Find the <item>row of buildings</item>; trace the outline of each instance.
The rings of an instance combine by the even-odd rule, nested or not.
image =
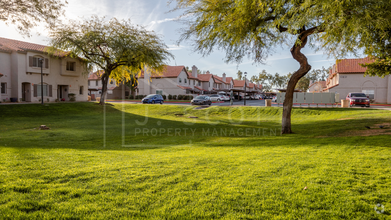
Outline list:
[[[368,76],[364,78],[364,74],[367,68],[361,66],[360,64],[368,63],[372,62],[368,57],[367,58],[357,59],[348,59],[338,60],[333,66],[330,70],[329,76],[326,81],[322,81],[314,82],[309,86],[309,92],[328,92],[339,93],[341,98],[345,97],[351,92],[360,92],[364,93],[371,99],[378,103],[387,103],[391,104],[391,76],[387,75],[382,78],[377,76],[373,77]]]
[[[183,66],[166,66],[161,73],[152,73],[147,69],[141,72],[141,74],[137,76],[138,84],[135,90],[135,95],[161,94],[162,95],[186,95],[215,94],[221,92],[229,93],[232,91],[243,95],[245,92],[249,94],[262,93],[262,85],[253,83],[248,80],[235,80],[231,77],[227,77],[224,72],[221,77],[213,74],[208,71],[204,74],[200,74],[197,67],[193,65],[192,70],[188,70]],[[126,97],[130,94],[130,89],[122,84],[118,85],[117,86],[114,80],[109,80],[107,99],[120,99],[124,96]],[[99,71],[89,74],[88,81],[88,86],[92,99],[100,96],[102,88],[102,83],[99,76],[103,73]]]
[[[14,40],[4,38],[0,38],[0,102],[14,101],[23,102],[40,102],[43,88],[44,101],[68,101],[71,94],[78,101],[88,101],[88,94],[95,98],[100,96],[102,87],[100,76],[102,71],[83,75],[86,71],[80,61],[69,57],[64,54],[54,57],[48,55],[45,51],[46,46]],[[233,92],[237,94],[252,93],[262,93],[262,85],[242,80],[236,80],[231,77],[227,77],[225,73],[220,76],[209,73],[201,74],[195,65],[189,71],[183,66],[167,66],[161,74],[153,74],[147,70],[143,71],[138,77],[138,84],[134,95],[161,94],[165,95],[210,94],[221,92]],[[309,92],[334,92],[339,93],[341,98],[346,96],[349,92],[363,92],[378,103],[391,103],[391,76],[379,77],[364,77],[365,68],[358,64],[371,62],[368,57],[363,59],[349,59],[339,60],[330,71],[329,78],[325,81],[315,82],[310,85]],[[121,98],[130,94],[129,88],[123,85],[116,85],[116,81],[110,80],[108,87],[108,98]],[[43,75],[43,84],[41,80],[41,70]]]

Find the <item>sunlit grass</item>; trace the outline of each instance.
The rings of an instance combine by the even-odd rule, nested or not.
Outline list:
[[[389,128],[381,129],[375,125],[391,123],[391,112],[378,110],[358,109],[293,109],[293,127],[295,134],[280,136],[279,132],[282,112],[280,108],[231,107],[213,107],[201,110],[188,106],[144,105],[127,105],[115,104],[104,107],[91,103],[74,103],[68,104],[0,106],[0,219],[101,219],[134,218],[167,219],[210,219],[214,218],[241,219],[390,219],[391,196],[391,158]],[[371,126],[374,136],[363,137],[350,134],[367,130],[364,126]],[[47,125],[51,130],[36,130],[42,124]],[[384,211],[379,207],[380,215],[375,210],[377,204],[384,205]],[[106,119],[105,136],[103,123]]]

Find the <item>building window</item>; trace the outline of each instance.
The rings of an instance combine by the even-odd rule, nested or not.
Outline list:
[[[1,94],[6,94],[7,88],[7,84],[5,83],[1,83]]]
[[[201,82],[199,80],[198,85],[199,86],[201,86]]]
[[[181,83],[182,82],[180,77],[179,79],[179,83]]]
[[[373,90],[362,90],[362,91],[365,95],[369,97],[369,99],[374,99],[374,97],[375,91]]]
[[[48,96],[48,87],[47,85],[43,85],[43,92],[43,96]],[[41,87],[42,85],[37,85],[37,95],[38,97],[42,96],[41,93]]]
[[[67,62],[66,65],[66,70],[69,71],[75,71],[76,62]]]
[[[40,59],[43,59],[39,57],[33,57],[33,67],[41,67],[42,66],[42,62],[41,64]]]
[[[98,80],[94,81],[96,82],[96,86],[98,86]]]
[[[90,86],[90,81],[88,81],[88,86]]]
[[[184,82],[185,83],[187,83],[187,79],[185,77]]]
[[[210,81],[209,83],[209,88],[210,86]]]
[[[80,86],[80,89],[79,94],[82,95],[83,95],[83,93],[84,87],[82,86]]]
[[[163,91],[161,90],[156,90],[156,94],[163,95]]]

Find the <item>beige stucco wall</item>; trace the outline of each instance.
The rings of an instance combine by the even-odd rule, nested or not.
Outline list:
[[[66,73],[66,66],[61,64],[67,61],[57,58],[51,58],[44,54],[28,52],[26,53],[21,53],[13,52],[12,54],[0,53],[0,72],[4,71],[4,80],[7,81],[7,94],[2,96],[3,100],[4,97],[11,98],[17,98],[19,101],[22,97],[22,83],[30,83],[30,87],[28,89],[31,96],[30,98],[31,102],[39,102],[41,97],[33,97],[34,93],[34,84],[41,84],[41,68],[28,67],[28,57],[36,55],[49,59],[49,69],[43,68],[44,77],[43,78],[44,84],[52,85],[52,97],[45,96],[44,99],[45,103],[49,99],[51,103],[57,99],[57,85],[67,85],[68,89],[67,93],[74,93],[77,101],[87,101],[87,96],[88,81],[87,74],[84,74],[80,64],[78,60],[73,59],[76,63],[76,71],[66,75],[60,73]],[[79,95],[80,86],[83,86],[83,94]]]
[[[7,99],[9,100],[11,96],[11,64],[10,66],[11,60],[11,54],[9,53],[0,53],[0,73],[4,74],[3,75],[3,77],[0,77],[0,82],[6,83],[6,92],[5,94],[1,94],[0,92],[0,101]]]
[[[339,85],[329,90],[330,92],[334,92],[339,93],[341,98],[345,98],[349,92],[362,92],[362,90],[375,90],[375,102],[382,103],[391,103],[391,82],[389,74],[383,78],[377,77],[368,77],[370,76],[365,77],[361,72],[357,74],[339,74],[339,77],[336,77],[336,83],[339,82]]]

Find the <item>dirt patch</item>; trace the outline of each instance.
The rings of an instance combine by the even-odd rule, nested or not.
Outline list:
[[[208,108],[210,106],[202,106],[194,108],[194,110],[200,110]]]

